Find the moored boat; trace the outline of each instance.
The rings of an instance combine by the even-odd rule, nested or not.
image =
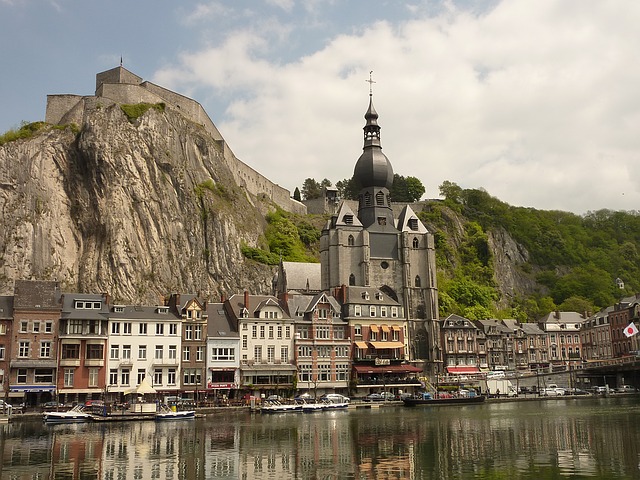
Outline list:
[[[191,419],[195,418],[195,410],[174,411],[164,405],[155,415],[155,420],[170,420],[187,419]]]
[[[77,423],[91,421],[92,419],[91,414],[85,411],[83,405],[77,405],[70,409],[71,410],[63,411],[47,412],[43,413],[43,421],[50,424],[59,423]]]
[[[405,406],[432,405],[461,404],[475,404],[484,402],[487,396],[481,395],[457,396],[445,395],[434,398],[431,394],[427,393],[423,394],[411,397],[403,398],[403,402]]]
[[[299,412],[303,411],[303,404],[291,403],[270,402],[266,402],[260,409],[261,413],[280,413]]]

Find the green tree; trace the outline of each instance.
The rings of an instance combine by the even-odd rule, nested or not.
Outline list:
[[[301,195],[300,191],[298,187],[296,187],[294,191],[294,192],[293,196],[294,200],[301,201]]]
[[[352,178],[343,180],[336,182],[336,188],[338,192],[338,196],[343,199],[353,200],[357,200],[360,189],[357,183],[353,177]]]
[[[322,188],[321,184],[316,181],[316,179],[308,178],[304,181],[301,192],[304,200],[309,200],[321,197],[322,193]]]
[[[440,195],[451,202],[456,203],[461,203],[462,199],[462,189],[456,183],[446,180],[439,186]]]

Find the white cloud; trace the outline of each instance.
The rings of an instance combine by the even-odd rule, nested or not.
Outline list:
[[[297,27],[275,20],[270,31],[263,26],[231,33],[222,45],[184,54],[179,65],[158,72],[156,81],[179,90],[210,87],[228,100],[228,109],[218,126],[236,154],[253,167],[292,191],[308,177],[336,181],[350,177],[362,146],[363,115],[368,104],[368,70],[374,70],[374,102],[380,116],[383,148],[398,174],[417,176],[427,186],[427,196],[437,196],[439,184],[448,179],[465,188],[483,187],[495,196],[511,204],[582,212],[599,208],[634,209],[640,204],[640,193],[631,176],[640,154],[640,137],[636,132],[640,113],[639,68],[634,47],[640,43],[640,3],[596,2],[585,8],[582,0],[546,1],[509,0],[480,15],[448,6],[440,14],[393,24],[385,21],[344,29],[327,44],[293,60],[272,59]]]

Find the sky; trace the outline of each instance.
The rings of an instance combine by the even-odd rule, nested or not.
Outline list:
[[[379,115],[382,148],[397,174],[419,178],[427,190],[423,198],[439,198],[439,186],[447,180],[465,188],[481,188],[509,205],[584,213],[601,209],[640,210],[640,182],[633,176],[640,162],[640,2],[621,0],[220,0],[216,1],[122,0],[0,0],[0,134],[27,121],[44,120],[47,94],[94,94],[95,74],[122,64],[140,77],[195,99],[203,106],[237,157],[292,193],[307,178],[335,182],[350,178],[363,146],[364,114],[368,105],[371,72],[374,105]]]

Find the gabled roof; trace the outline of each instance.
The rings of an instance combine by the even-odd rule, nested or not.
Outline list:
[[[541,335],[545,333],[542,329],[539,328],[537,324],[531,323],[522,323],[521,326],[522,329],[526,335]]]
[[[495,319],[482,319],[474,321],[477,327],[481,329],[486,333],[491,329],[495,329],[496,334],[509,334],[514,333],[507,326],[503,324],[501,320]]]
[[[400,303],[395,300],[390,296],[377,288],[373,287],[347,286],[346,289],[346,293],[345,304],[358,304],[377,305],[400,306]],[[368,299],[366,298],[368,294]]]
[[[62,296],[62,305],[61,318],[66,319],[106,320],[108,319],[109,311],[109,307],[107,297],[106,295],[98,294],[68,293],[64,293]],[[99,302],[101,307],[100,309],[75,309],[76,301],[93,302]]]
[[[470,320],[464,317],[455,314],[451,314],[442,321],[442,328],[470,328],[477,329],[477,326]],[[454,322],[454,325],[452,326],[449,325],[449,322]]]
[[[314,296],[309,303],[307,308],[307,312],[311,312],[316,308],[319,303],[328,303],[336,314],[340,314],[341,310],[341,307],[337,300],[332,296],[325,294],[327,293],[322,292]]]
[[[349,226],[358,227],[362,228],[362,224],[356,215],[346,202],[343,202],[340,206],[336,215],[335,226]],[[345,216],[350,216],[352,221],[351,223],[345,222]]]
[[[288,319],[290,318],[285,309],[281,306],[276,297],[269,295],[247,295],[248,305],[245,306],[245,296],[243,295],[233,294],[225,303],[225,309],[228,304],[227,312],[234,318],[240,318],[240,312],[246,307],[249,313],[249,318],[258,318],[258,314],[260,310],[268,306],[273,306],[277,307],[282,311],[283,317],[282,319]]]
[[[30,310],[35,309],[60,310],[60,297],[61,295],[59,282],[49,281],[16,280],[14,287],[14,310]]]
[[[285,277],[287,292],[294,291],[300,292],[317,291],[321,290],[321,263],[282,262],[282,270]]]
[[[408,204],[403,209],[398,217],[396,227],[399,231],[420,234],[424,234],[428,233],[428,229],[424,225],[419,219],[413,210]],[[417,227],[417,230],[410,227],[411,220],[414,220]]]
[[[109,320],[125,320],[129,319],[134,320],[152,320],[168,322],[172,321],[181,322],[181,317],[175,314],[172,310],[167,307],[165,308],[166,313],[160,313],[160,306],[118,305],[124,311],[120,312],[116,312],[113,308],[109,314]]]
[[[227,316],[226,312],[222,303],[208,303],[207,306],[208,315],[207,326],[207,331],[208,337],[215,338],[223,338],[238,339],[239,335],[235,321]]]

